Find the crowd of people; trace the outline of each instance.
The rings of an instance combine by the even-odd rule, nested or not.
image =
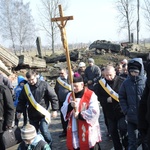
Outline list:
[[[149,89],[150,85],[150,62],[145,68],[141,58],[134,58],[129,60],[125,59],[115,64],[111,64],[101,67],[97,66],[93,58],[88,58],[88,62],[79,62],[77,70],[72,70],[73,74],[72,75],[73,79],[72,84],[69,79],[69,75],[66,68],[60,68],[58,77],[54,88],[39,74],[34,70],[27,71],[24,77],[20,75],[18,77],[18,85],[12,89],[11,81],[1,74],[0,75],[0,135],[0,148],[4,150],[6,149],[2,137],[4,131],[10,129],[12,126],[14,120],[14,125],[19,126],[19,121],[23,113],[23,125],[21,128],[21,132],[22,142],[18,145],[18,150],[52,150],[53,148],[52,144],[53,140],[50,132],[49,125],[51,122],[51,117],[56,118],[58,110],[60,114],[62,129],[62,133],[58,136],[66,138],[66,143],[68,150],[101,150],[101,142],[103,142],[103,138],[101,136],[101,125],[99,119],[101,114],[100,107],[102,107],[104,117],[104,121],[107,129],[106,134],[112,139],[113,145],[115,150],[137,150],[138,146],[141,145],[143,150],[150,150],[150,118],[149,120],[150,112],[150,93]]]

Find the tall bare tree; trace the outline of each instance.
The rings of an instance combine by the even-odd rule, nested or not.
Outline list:
[[[135,28],[133,27],[132,27],[134,20],[134,5],[132,4],[133,0],[118,0],[116,4],[117,10],[118,10],[118,14],[119,14],[117,18],[119,19],[119,32],[125,29],[127,29],[128,35],[128,41],[131,42],[131,31]]]
[[[13,50],[15,50],[15,38],[16,38],[14,30],[14,15],[13,11],[14,7],[13,2],[10,0],[0,0],[0,20],[1,24],[0,29],[1,32],[0,32],[2,36],[5,40],[10,40],[12,43]]]
[[[24,4],[23,1],[17,1],[14,3],[15,7],[15,20],[16,20],[15,24],[16,30],[15,29],[16,35],[16,42],[19,46],[20,47],[20,51],[22,51],[24,49],[24,45],[28,44],[31,41],[35,41],[35,32],[36,32],[34,24],[34,20],[31,14],[30,5],[30,3],[28,3]]]
[[[66,3],[65,0],[41,0],[41,7],[39,8],[40,16],[40,23],[41,21],[40,25],[41,29],[45,31],[47,34],[47,36],[50,42],[49,42],[51,46],[52,52],[53,54],[55,51],[55,47],[54,49],[55,42],[57,38],[57,36],[59,32],[59,30],[57,24],[55,22],[51,22],[51,18],[59,17],[58,16],[59,12],[58,7],[59,4],[63,4],[66,5],[62,7],[66,8],[67,6],[68,5],[64,3]]]
[[[137,44],[139,44],[139,38],[140,24],[140,15],[139,11],[140,7],[140,2],[141,1],[137,0]]]
[[[144,8],[143,6],[144,13],[144,17],[146,21],[146,24],[149,30],[150,30],[150,0],[144,0]]]
[[[0,20],[1,24],[0,28],[1,32],[0,33],[5,40],[10,41],[12,42],[12,46],[15,53],[16,55],[16,47],[18,44],[20,48],[20,52],[23,48],[23,46],[26,42],[27,43],[32,40],[33,40],[33,36],[35,33],[34,23],[29,6],[29,3],[25,4],[24,5],[23,0],[19,1],[20,0],[0,0]]]

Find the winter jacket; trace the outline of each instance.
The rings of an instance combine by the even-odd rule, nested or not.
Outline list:
[[[119,103],[120,102],[115,101],[117,100],[112,99],[112,103],[107,102],[107,98],[111,96],[103,89],[103,88],[99,83],[97,87],[97,91],[96,93],[98,97],[98,101],[99,100],[102,107],[106,113],[107,118],[112,119],[112,120],[117,119],[117,120],[121,118],[122,117],[124,117],[124,115],[121,110]],[[108,81],[105,79],[107,84],[108,84],[117,94],[121,85],[124,80],[125,79],[119,76],[115,76],[114,80],[112,81]]]
[[[144,70],[143,63],[141,58],[135,58],[131,60],[130,60],[128,64],[128,70],[129,72],[129,68],[133,65],[134,66],[137,62],[140,66],[140,71],[139,76],[133,77],[135,76],[131,76],[130,71],[127,78],[123,83],[120,89],[119,94],[120,105],[123,112],[126,116],[127,120],[128,121],[132,123],[137,124],[138,122],[138,113],[139,101],[141,100],[141,96],[142,96],[145,85],[145,81],[146,79],[144,75]]]
[[[2,75],[4,74],[0,74],[0,83],[7,86],[11,91],[13,94],[12,90],[13,92],[13,87],[11,81],[6,77]]]
[[[19,84],[22,82],[27,83],[27,82],[23,76],[18,76],[18,84],[14,90],[15,99],[14,100],[14,106],[16,107],[18,103],[18,99],[21,92],[23,88],[24,87]]]
[[[149,127],[150,129],[150,61],[147,66],[147,77],[146,84],[141,100],[139,106],[139,116],[138,127],[140,130],[144,130],[146,133]]]
[[[13,102],[12,95],[8,87],[4,85],[0,85],[0,133],[1,133],[6,130],[6,126],[11,127],[12,125],[12,124],[14,117],[14,107]]]
[[[92,80],[92,84],[87,86],[89,87],[88,88],[92,90],[95,90],[94,85],[98,83],[98,79],[99,80],[101,76],[101,72],[100,68],[96,65],[94,64],[93,66],[88,66],[85,70],[84,77],[84,81],[85,85],[88,81],[88,80]]]
[[[30,145],[26,145],[24,141],[19,144],[21,145],[19,145],[17,150],[51,150],[49,146],[45,141],[43,137],[44,136],[40,136],[42,135],[40,134],[36,136],[34,140]]]
[[[39,79],[37,79],[37,83],[35,85],[31,85],[29,84],[30,89],[32,94],[33,94],[34,99],[42,106],[47,109],[48,109],[49,105],[49,101],[51,103],[52,111],[55,111],[59,109],[58,98],[52,87],[45,81],[43,81]],[[17,106],[16,111],[22,113],[25,108],[25,106],[28,102],[28,116],[30,120],[39,121],[43,118],[44,118],[44,115],[42,114],[33,107],[29,100],[27,95],[25,91],[25,90],[24,86],[23,88],[18,99],[19,101]]]

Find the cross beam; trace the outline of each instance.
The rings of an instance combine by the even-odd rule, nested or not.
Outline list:
[[[61,5],[57,5],[59,6],[59,11],[60,17],[55,18],[51,18],[52,23],[53,22],[56,22],[58,25],[59,28],[61,33],[61,40],[63,44],[64,49],[66,54],[66,58],[67,62],[68,72],[70,83],[72,88],[73,98],[75,101],[75,98],[73,90],[73,81],[72,70],[70,60],[70,56],[69,52],[67,39],[66,34],[65,26],[68,20],[73,20],[73,16],[64,16],[63,13]],[[57,23],[59,20],[60,22],[60,24]]]

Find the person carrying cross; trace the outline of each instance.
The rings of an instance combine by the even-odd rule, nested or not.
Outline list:
[[[67,135],[67,148],[70,150],[96,150],[100,150],[101,135],[99,121],[99,117],[100,113],[99,104],[96,94],[92,91],[85,87],[84,86],[83,78],[80,74],[76,72],[73,77],[73,84],[75,96],[75,100],[73,100],[72,96],[72,92],[68,93],[66,99],[61,108],[61,111],[65,120],[68,120]]]

